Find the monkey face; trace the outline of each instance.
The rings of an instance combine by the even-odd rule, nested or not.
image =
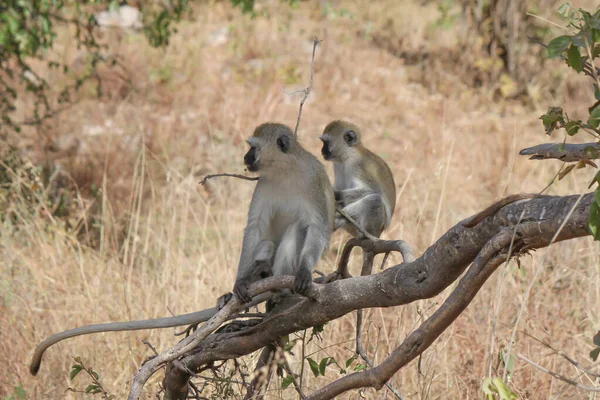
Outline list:
[[[251,145],[251,146],[247,153],[245,154],[244,159],[244,163],[249,171],[254,172],[258,171],[259,164],[258,147],[254,146]]]
[[[325,160],[331,160],[333,154],[332,154],[330,146],[330,143],[329,139],[322,136],[320,139],[322,140],[323,144],[321,151],[322,154]]]
[[[343,162],[354,153],[353,148],[360,142],[359,138],[358,127],[348,122],[342,121],[333,121],[325,127],[323,134],[320,138],[323,142],[323,146],[321,152],[325,160],[337,162]]]
[[[295,138],[289,128],[285,125],[273,123],[266,123],[257,127],[252,137],[247,140],[250,148],[244,157],[244,163],[249,171],[264,174],[281,172],[290,161],[290,157],[289,153],[293,153],[295,144]]]

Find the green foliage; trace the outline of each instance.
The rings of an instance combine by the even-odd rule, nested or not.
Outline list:
[[[13,395],[10,395],[6,397],[0,397],[0,400],[24,400],[28,397],[26,397],[26,392],[23,388],[23,387],[19,385],[20,386],[15,386],[14,389]]]
[[[73,381],[82,371],[85,372],[90,380],[85,389],[79,390],[70,387],[66,390],[76,393],[82,393],[96,395],[94,394],[99,394],[101,398],[107,400],[111,400],[116,399],[116,396],[109,394],[104,388],[100,382],[100,378],[99,374],[90,367],[86,367],[80,357],[73,357],[75,364],[72,365],[70,375],[70,380]]]
[[[487,400],[517,400],[518,396],[511,390],[501,378],[496,377],[494,378],[486,378],[483,383],[482,388]]]
[[[594,335],[593,339],[593,343],[596,347],[590,352],[590,356],[594,362],[597,361],[598,357],[600,354],[600,331],[599,331]]]
[[[552,58],[562,58],[568,66],[578,73],[582,72],[593,80],[593,92],[596,102],[588,108],[589,115],[586,122],[579,120],[571,120],[561,107],[550,107],[546,113],[540,117],[544,126],[546,134],[550,135],[557,130],[564,129],[566,134],[565,143],[568,136],[574,136],[583,132],[590,135],[600,143],[600,72],[595,66],[600,55],[600,9],[596,10],[593,14],[582,9],[575,9],[569,4],[562,4],[558,10],[559,14],[568,20],[567,28],[571,31],[571,35],[562,35],[551,40],[547,46],[548,56]],[[590,187],[597,183],[594,200],[591,206],[589,221],[589,230],[595,240],[600,240],[600,172],[597,172],[591,182]],[[567,166],[559,175],[560,180],[573,170],[583,168],[587,166],[598,168],[590,159],[583,159],[578,162]],[[590,146],[586,151],[589,158],[594,160],[597,156],[597,149]],[[595,348],[593,357],[597,357],[600,351]]]
[[[6,136],[10,131],[19,132],[24,125],[43,126],[43,122],[72,103],[74,95],[90,81],[96,86],[90,92],[102,97],[102,77],[98,72],[100,66],[124,69],[117,57],[110,55],[110,43],[103,38],[96,16],[99,10],[108,9],[114,12],[120,9],[119,1],[113,0],[100,0],[77,2],[61,0],[4,0],[0,6],[0,137]],[[152,47],[161,47],[169,45],[171,36],[177,32],[175,25],[190,12],[189,0],[152,0],[139,3],[142,23],[141,30]],[[89,63],[83,72],[72,71],[67,63],[51,57],[58,31],[66,27],[70,27],[79,50],[85,52],[84,58]],[[48,81],[41,75],[40,64],[62,75],[62,87]],[[243,12],[254,16],[255,0],[229,0],[233,5],[241,8]],[[17,110],[17,105],[29,103],[25,120],[15,120],[12,116]],[[293,7],[297,7],[298,0],[284,0]],[[166,71],[160,71],[160,81],[168,80],[163,76]]]

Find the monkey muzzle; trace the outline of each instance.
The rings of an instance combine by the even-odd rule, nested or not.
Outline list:
[[[246,165],[248,170],[252,172],[256,172],[258,169],[258,156],[256,147],[251,147],[249,151],[245,154],[244,159],[244,164]]]
[[[323,142],[323,146],[321,150],[321,152],[325,160],[330,160],[332,156],[332,153],[330,149],[330,144],[328,140],[323,138],[321,138],[322,142]]]

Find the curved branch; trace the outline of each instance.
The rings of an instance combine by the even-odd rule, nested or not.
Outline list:
[[[592,142],[590,143],[577,144],[551,143],[546,143],[523,149],[518,153],[521,155],[531,155],[530,159],[536,160],[551,159],[558,159],[565,162],[573,162],[581,160],[585,160],[600,159],[600,143]]]
[[[194,371],[206,364],[218,360],[232,359],[249,354],[273,342],[279,337],[336,319],[354,310],[375,307],[392,307],[435,296],[446,288],[459,277],[471,262],[476,261],[459,285],[464,292],[455,292],[454,298],[460,305],[446,303],[435,313],[436,319],[427,321],[425,327],[432,329],[447,326],[452,322],[455,308],[462,304],[466,307],[481,285],[507,255],[496,251],[503,246],[507,230],[516,226],[522,213],[523,217],[518,228],[519,240],[517,249],[521,251],[548,246],[568,213],[580,196],[576,195],[564,197],[550,196],[509,204],[470,230],[460,223],[454,226],[412,263],[400,264],[374,275],[358,277],[336,281],[326,285],[314,285],[319,302],[309,301],[305,302],[292,312],[270,318],[254,327],[247,333],[227,333],[211,335],[180,360],[187,369]],[[398,366],[408,362],[436,340],[435,330],[419,330],[415,338],[395,351],[401,356],[388,360],[376,368],[386,371],[383,376],[390,376],[397,371]],[[555,240],[560,241],[589,235],[587,225],[593,193],[584,195]],[[168,390],[185,392],[190,373],[172,367],[165,376],[163,383]],[[366,374],[373,374],[370,369]]]

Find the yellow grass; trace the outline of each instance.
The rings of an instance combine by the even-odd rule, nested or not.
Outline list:
[[[493,103],[487,91],[470,89],[431,66],[431,74],[455,90],[449,92],[414,79],[414,69],[379,47],[362,30],[371,20],[376,28],[387,9],[364,2],[334,5],[354,13],[354,19],[321,15],[318,2],[301,3],[299,11],[275,2],[260,6],[270,14],[250,20],[223,2],[196,8],[194,21],[183,22],[167,50],[151,49],[139,35],[123,36],[114,47],[122,55],[138,91],[122,96],[117,87],[109,86],[109,98],[101,101],[91,96],[58,117],[54,136],[67,142],[77,136],[82,141],[76,156],[58,161],[65,169],[104,188],[97,203],[105,204],[100,221],[102,228],[97,250],[80,244],[60,225],[31,215],[19,229],[11,231],[6,223],[0,232],[0,361],[0,397],[11,395],[15,386],[22,386],[30,399],[93,398],[64,391],[70,386],[83,390],[88,382],[82,375],[69,382],[70,356],[79,356],[99,373],[107,391],[124,399],[131,379],[150,351],[140,340],[148,339],[160,352],[177,342],[172,329],[84,336],[63,342],[47,351],[37,378],[30,377],[27,366],[35,346],[48,335],[84,324],[159,317],[195,311],[213,306],[217,297],[232,288],[253,183],[227,178],[214,179],[202,188],[198,183],[204,173],[243,172],[244,140],[258,123],[272,120],[295,125],[299,96],[289,97],[281,89],[293,90],[307,84],[313,34],[324,40],[317,52],[314,89],[304,109],[299,135],[307,149],[318,155],[320,130],[332,119],[349,119],[364,128],[367,145],[389,162],[398,186],[397,210],[385,238],[404,238],[419,254],[450,227],[506,194],[541,191],[559,169],[560,162],[533,162],[517,155],[520,148],[547,141],[538,118],[548,106],[562,103],[581,116],[591,101],[587,80],[571,74],[564,77],[556,98],[540,98],[536,107],[505,101]],[[507,344],[526,289],[544,250],[523,259],[520,270],[513,261],[495,273],[463,315],[416,361],[397,373],[391,383],[409,399],[482,399],[481,382],[488,374],[491,327],[502,271],[506,269],[495,337],[492,376],[502,375],[502,365],[498,366],[498,349]],[[547,341],[589,367],[593,336],[600,327],[600,247],[588,237],[553,246],[521,320],[514,351],[586,385],[594,385],[560,357],[551,353],[521,331]],[[445,299],[452,287],[436,298],[390,309],[373,309],[366,312],[365,339],[380,362]],[[520,398],[588,398],[585,392],[560,382],[517,359],[510,385]],[[427,28],[437,15],[435,7],[411,4],[404,10],[393,8],[407,23],[405,34],[415,35],[406,44],[410,50],[446,48],[449,37]],[[322,342],[313,340],[306,350],[317,361],[329,354],[344,362],[354,349],[355,312],[326,325]],[[593,173],[590,168],[569,176],[549,189],[554,194],[582,193]],[[329,273],[347,236],[338,231],[318,269]],[[332,366],[325,377],[315,379],[307,368],[304,380],[307,394],[339,376]],[[73,44],[62,34],[60,55],[69,61],[77,58]],[[277,381],[271,387],[270,398],[297,398],[292,388],[280,392]],[[385,389],[363,391],[366,398],[393,398]],[[148,398],[159,391],[160,373],[147,384]],[[545,68],[567,71],[561,61],[547,63]],[[299,344],[291,367],[299,370]],[[350,273],[358,273],[357,252]],[[356,390],[341,398],[360,398]],[[395,255],[387,265],[401,261]],[[254,356],[245,360],[251,369]]]

